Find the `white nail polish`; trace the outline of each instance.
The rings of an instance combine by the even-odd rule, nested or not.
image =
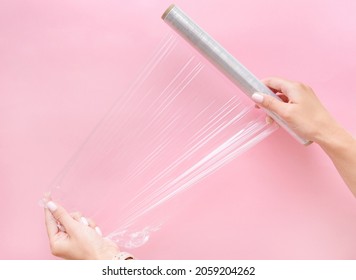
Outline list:
[[[58,207],[57,206],[54,202],[50,201],[48,202],[47,203],[47,208],[52,212],[56,211]]]
[[[257,103],[262,103],[264,98],[262,94],[256,93],[254,93],[251,97],[253,101],[255,101]]]
[[[88,221],[85,217],[81,217],[80,219],[82,224],[87,225],[85,226],[89,226],[89,222]]]
[[[95,231],[101,236],[102,236],[102,233],[99,227],[95,227]]]

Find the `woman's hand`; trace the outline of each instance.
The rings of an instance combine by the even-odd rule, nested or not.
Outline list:
[[[268,78],[263,81],[269,88],[282,98],[283,101],[278,100],[271,96],[260,93],[256,93],[252,95],[252,99],[260,106],[270,110],[276,113],[287,122],[290,128],[303,138],[316,142],[323,149],[333,162],[335,166],[345,182],[356,197],[356,139],[342,127],[338,124],[320,102],[311,88],[303,84],[279,78]]]
[[[278,100],[268,95],[260,93],[256,93],[252,95],[252,98],[258,105],[276,113],[285,120],[289,127],[302,137],[320,144],[335,134],[339,130],[339,126],[333,118],[321,103],[311,88],[304,84],[280,78],[273,77],[262,80],[267,87],[268,87],[280,97],[281,97],[283,101]]]
[[[116,244],[109,239],[103,238],[100,230],[93,221],[84,217],[79,213],[75,213],[69,214],[63,207],[52,201],[46,203],[45,214],[45,219],[52,255],[66,259],[96,260],[105,259],[113,259],[120,251]]]

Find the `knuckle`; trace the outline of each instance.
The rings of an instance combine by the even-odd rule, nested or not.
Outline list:
[[[295,89],[299,89],[302,88],[303,84],[299,82],[293,82],[293,86]]]
[[[307,85],[303,83],[299,82],[294,82],[294,86],[296,89],[305,91],[310,89],[310,86]]]
[[[270,110],[275,111],[278,109],[278,102],[280,101],[275,98],[271,96],[267,96],[269,97],[265,98],[264,107]]]
[[[270,83],[271,79],[270,77],[266,77],[268,78],[264,78],[260,81],[266,85],[268,85]]]
[[[306,90],[310,90],[312,88],[307,84],[303,84],[304,89]]]
[[[55,218],[60,221],[62,221],[65,215],[65,212],[63,211],[57,211]]]
[[[270,108],[272,107],[274,99],[273,101],[273,98],[265,97],[264,102],[264,106],[269,109]]]
[[[305,91],[309,93],[310,94],[314,95],[314,92],[311,86],[307,85],[305,85]]]
[[[80,218],[82,215],[82,213],[77,211],[77,212],[70,213],[72,214],[70,215],[74,218]]]
[[[288,108],[287,108],[281,112],[280,115],[282,118],[288,122],[292,120],[293,114],[292,110]]]

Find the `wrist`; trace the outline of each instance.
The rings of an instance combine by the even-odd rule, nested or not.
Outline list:
[[[118,253],[119,255],[119,249],[115,248],[108,248],[102,252],[98,253],[95,259],[98,260],[110,260],[114,259],[114,258]]]
[[[113,259],[114,260],[133,260],[135,259],[134,256],[127,252],[120,252],[114,256]]]
[[[347,152],[351,145],[355,145],[355,139],[343,128],[336,123],[329,125],[328,129],[324,131],[324,133],[318,135],[315,141],[325,152],[331,156],[335,153],[339,153],[344,151]]]

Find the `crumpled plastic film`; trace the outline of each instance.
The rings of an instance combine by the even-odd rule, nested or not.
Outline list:
[[[276,130],[277,126],[265,124],[264,113],[254,108],[254,104],[242,94],[224,77],[185,43],[170,34],[159,45],[157,50],[128,90],[119,92],[117,101],[100,121],[52,183],[49,189],[53,198],[71,210],[78,209],[112,231],[108,236],[124,248],[135,248],[141,246],[149,239],[151,233],[159,229],[166,219],[170,218],[169,207],[164,207],[164,212],[161,205],[168,205],[173,198],[237,157]]]

